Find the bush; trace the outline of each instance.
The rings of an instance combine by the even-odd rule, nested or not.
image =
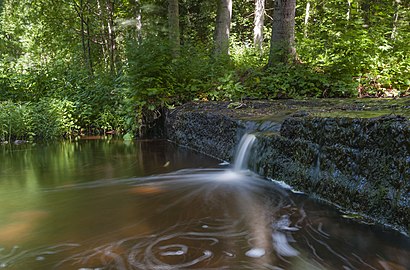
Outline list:
[[[281,98],[316,97],[350,97],[356,94],[356,84],[351,77],[336,76],[319,70],[315,70],[307,65],[301,64],[287,65],[278,63],[274,66],[265,70],[259,71],[252,71],[244,76],[244,81],[248,96],[252,98],[264,99]]]
[[[31,103],[31,110],[32,116],[31,127],[33,135],[38,139],[50,139],[54,138],[71,136],[76,129],[78,129],[74,115],[75,107],[73,102],[66,100],[60,100],[52,98],[44,98],[36,103]]]
[[[30,129],[30,120],[31,122],[28,106],[27,104],[18,103],[14,103],[10,101],[4,101],[0,103],[0,141],[9,141],[19,139],[28,139],[32,135]]]
[[[38,102],[16,103],[9,101],[0,102],[0,140],[3,141],[24,140],[39,139],[50,139],[71,136],[78,127],[76,125],[76,121],[73,115],[75,108],[74,103],[66,100],[61,100],[50,98],[44,98]]]
[[[226,99],[234,96],[238,83],[232,74],[233,66],[225,59],[212,59],[206,49],[200,47],[200,45],[192,46],[185,44],[181,49],[179,57],[173,58],[167,43],[160,39],[147,39],[141,44],[132,44],[128,49],[128,56],[129,62],[123,77],[125,83],[123,100],[121,110],[124,116],[125,127],[135,133],[141,127],[144,116],[148,115],[162,107],[172,106],[196,99]]]

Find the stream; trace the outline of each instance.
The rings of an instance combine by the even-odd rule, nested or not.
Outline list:
[[[410,266],[410,238],[387,228],[358,221],[334,208],[309,198],[303,194],[291,191],[272,181],[260,178],[239,164],[231,165],[163,140],[130,141],[94,139],[45,144],[0,146],[0,269],[76,269],[80,270],[117,269],[175,270],[180,269],[371,269],[407,270]],[[240,160],[246,160],[246,150]]]

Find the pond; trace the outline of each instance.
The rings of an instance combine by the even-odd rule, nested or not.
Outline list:
[[[345,217],[336,209],[313,200],[302,194],[293,193],[272,182],[245,171],[235,171],[220,161],[165,141],[156,140],[126,142],[115,140],[82,140],[72,143],[67,142],[41,145],[4,145],[0,147],[0,269],[161,269],[396,269],[410,269],[410,238],[379,226],[371,226]]]

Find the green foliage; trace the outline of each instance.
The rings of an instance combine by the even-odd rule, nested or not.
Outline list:
[[[0,103],[0,141],[7,141],[27,139],[49,139],[67,136],[70,136],[77,127],[73,114],[75,108],[73,102],[49,98],[45,98],[38,101],[39,102],[16,103],[9,101],[4,101]]]
[[[247,90],[246,92],[241,82],[239,82],[237,77],[232,71],[231,73],[227,73],[225,76],[218,78],[217,82],[218,86],[216,87],[216,91],[211,92],[211,100],[226,100],[230,101],[235,100],[241,100],[248,95]]]
[[[0,141],[10,141],[14,139],[26,139],[31,134],[29,128],[31,120],[30,118],[29,109],[27,104],[15,103],[8,101],[0,102]]]
[[[168,44],[162,40],[154,39],[145,41],[141,44],[133,44],[130,48],[129,62],[125,78],[127,89],[127,98],[133,102],[134,108],[153,110],[159,107],[177,104],[198,98],[203,99],[218,99],[227,97],[233,94],[235,87],[229,84],[233,84],[237,85],[237,82],[233,82],[231,78],[233,67],[229,62],[224,59],[212,59],[208,51],[198,46],[193,46],[185,45],[182,49],[179,57],[174,60],[171,56]],[[226,90],[231,93],[222,94],[217,94]]]
[[[134,44],[128,49],[133,53],[129,55],[129,64],[127,77],[128,83],[131,86],[132,96],[139,105],[144,106],[154,106],[164,104],[170,96],[174,94],[173,88],[174,82],[174,78],[170,64],[172,60],[168,45],[163,43],[162,40],[154,39],[146,41],[140,45]]]
[[[262,54],[255,49],[254,47],[250,46],[248,42],[244,44],[240,41],[236,41],[231,43],[231,61],[235,64],[235,69],[241,72],[245,71],[250,68],[263,68],[266,64],[268,60],[268,54],[262,52]],[[266,46],[265,51],[268,52],[268,48]]]
[[[276,64],[265,70],[268,57],[271,22],[269,16],[265,17],[265,42],[262,54],[253,49],[253,23],[254,1],[234,1],[231,34],[230,57],[218,59],[211,57],[216,13],[216,1],[180,0],[180,19],[181,49],[179,57],[173,59],[168,45],[167,2],[162,0],[116,1],[100,0],[64,1],[57,5],[51,0],[35,1],[18,1],[6,0],[2,2],[0,30],[0,140],[61,137],[79,133],[101,133],[111,130],[136,135],[143,124],[142,119],[151,117],[161,107],[172,106],[193,100],[220,100],[239,101],[244,98],[291,98],[306,97],[395,96],[410,94],[410,24],[410,5],[404,1],[363,1],[309,0],[311,6],[308,22],[305,26],[305,8],[308,0],[296,1],[296,47],[299,62],[290,65]],[[266,1],[267,12],[272,9],[273,1]],[[138,15],[142,16],[142,28],[138,29]]]
[[[351,7],[347,6],[345,2],[335,1],[317,2],[311,0],[312,6],[309,21],[307,27],[303,22],[305,14],[297,14],[297,29],[296,33],[298,48],[298,53],[303,62],[322,70],[327,74],[334,76],[336,80],[342,75],[355,79],[358,84],[359,95],[364,96],[368,95],[375,96],[391,96],[406,95],[410,91],[409,78],[409,72],[410,60],[408,55],[410,40],[409,23],[404,23],[410,19],[409,5],[397,1],[393,2],[379,1],[371,5],[365,1],[351,1]],[[300,1],[298,11],[304,11],[305,1]]]
[[[249,97],[261,99],[280,98],[296,98],[309,96],[312,97],[348,97],[353,95],[356,90],[356,83],[348,76],[344,78],[338,75],[337,80],[334,74],[330,75],[320,71],[315,70],[306,65],[299,64],[287,65],[279,63],[266,70],[249,72],[244,75],[245,82],[245,86],[248,90],[247,93]]]
[[[118,112],[114,111],[109,107],[105,107],[101,113],[99,113],[99,115],[96,121],[96,125],[104,130],[104,134],[107,131],[115,130],[122,131],[124,126],[124,119],[121,117],[119,117]]]
[[[2,77],[0,83],[1,98],[4,100],[11,100],[17,102],[21,101],[26,103],[30,102],[33,113],[39,113],[37,124],[42,123],[46,125],[50,124],[52,128],[47,127],[41,132],[41,126],[35,126],[33,132],[37,135],[36,138],[45,138],[58,137],[64,134],[78,133],[80,129],[98,133],[101,130],[113,129],[120,130],[123,128],[123,116],[117,113],[123,102],[121,93],[119,93],[119,83],[111,76],[102,74],[91,78],[86,71],[65,65],[54,65],[52,69],[48,68],[43,68],[31,69],[29,74],[12,73]],[[48,102],[52,104],[56,104],[57,107],[47,107]],[[55,121],[60,121],[60,124],[56,124]],[[76,124],[71,124],[72,120]],[[55,114],[55,118],[51,117]]]
[[[75,107],[73,102],[66,100],[61,100],[50,98],[45,98],[40,100],[35,104],[31,102],[31,126],[32,132],[36,138],[49,139],[66,136],[70,136],[77,127],[76,125],[76,121],[73,114],[74,114]]]

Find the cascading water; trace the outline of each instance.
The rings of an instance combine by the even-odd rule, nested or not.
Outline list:
[[[237,172],[242,170],[246,170],[247,168],[250,152],[251,148],[253,144],[256,139],[255,135],[249,134],[245,134],[242,138],[240,142],[235,156],[233,169]]]
[[[250,151],[254,142],[256,139],[255,135],[250,134],[246,134],[242,136],[239,144],[235,154],[234,160],[234,164],[232,169],[226,170],[222,173],[215,179],[220,180],[238,180],[243,178],[243,172],[247,170],[248,162],[250,154]]]

